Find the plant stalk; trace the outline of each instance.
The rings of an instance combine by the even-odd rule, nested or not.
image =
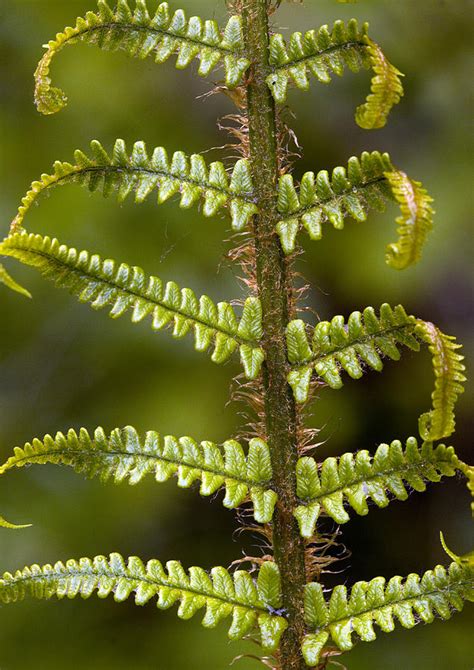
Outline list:
[[[275,231],[278,220],[277,199],[277,188],[279,173],[279,154],[277,120],[274,100],[265,80],[270,71],[268,60],[269,33],[267,0],[242,0],[241,8],[247,53],[252,63],[247,82],[247,106],[251,163],[259,213],[254,218],[254,238],[256,257],[256,271],[259,296],[262,304],[264,333],[262,344],[266,357],[263,373],[265,426],[272,455],[273,481],[279,496],[272,527],[274,558],[281,572],[283,605],[289,625],[282,639],[280,650],[280,662],[282,670],[302,670],[306,667],[301,654],[301,643],[304,632],[303,591],[306,580],[304,542],[300,536],[293,512],[297,505],[296,486],[296,466],[298,458],[298,419],[295,401],[287,380],[288,364],[285,333],[287,324],[291,317],[291,302],[292,290],[291,271]]]

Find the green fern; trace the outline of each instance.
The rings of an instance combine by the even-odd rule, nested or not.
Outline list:
[[[319,82],[330,83],[332,73],[342,76],[346,66],[355,72],[370,65],[365,42],[368,29],[368,22],[359,27],[357,20],[353,19],[346,26],[343,21],[336,21],[331,29],[325,24],[317,30],[309,30],[304,34],[297,32],[292,34],[287,45],[283,35],[275,34],[270,37],[270,64],[273,72],[267,77],[267,83],[276,101],[281,104],[286,101],[288,84],[292,81],[300,90],[308,90],[310,85],[308,74],[312,74]]]
[[[467,380],[464,375],[465,367],[462,361],[464,357],[456,352],[462,346],[457,344],[454,337],[446,335],[439,330],[435,325],[429,322],[418,321],[416,332],[420,339],[427,343],[433,356],[433,367],[435,374],[435,388],[432,395],[432,401],[433,409],[429,412],[422,415],[419,424],[420,434],[423,439],[434,440],[451,435],[455,428],[455,417],[454,408],[459,395],[464,392],[463,383]]]
[[[240,348],[240,358],[248,378],[254,378],[258,375],[264,356],[258,342],[261,337],[261,305],[257,298],[247,298],[239,323],[231,304],[224,302],[215,305],[209,297],[203,295],[199,300],[191,289],[181,289],[173,282],[168,282],[165,287],[158,277],[147,278],[141,269],[124,264],[118,265],[112,260],[103,260],[97,255],[91,255],[86,251],[78,252],[74,249],[60,244],[58,240],[33,234],[17,233],[5,239],[0,245],[0,254],[13,257],[25,264],[37,268],[41,274],[55,282],[59,287],[66,288],[83,303],[90,303],[95,310],[111,306],[110,316],[116,319],[132,309],[132,321],[136,323],[151,315],[153,330],[160,330],[173,323],[173,336],[180,339],[193,329],[196,350],[205,351],[213,345],[212,361],[222,363],[228,360],[236,349]]]
[[[24,198],[11,227],[13,233],[21,230],[26,215],[39,196],[53,187],[74,183],[85,186],[91,191],[101,190],[106,197],[115,191],[121,203],[131,193],[135,193],[135,201],[141,203],[156,189],[159,205],[176,195],[180,195],[180,207],[189,208],[203,198],[203,214],[208,217],[215,216],[223,207],[228,207],[232,220],[232,229],[239,231],[246,227],[251,218],[258,210],[254,202],[253,186],[248,161],[242,158],[234,166],[230,180],[222,163],[214,162],[208,167],[200,154],[189,156],[180,151],[174,152],[171,162],[164,147],[155,148],[150,159],[144,142],[136,142],[130,156],[122,139],[115,142],[111,157],[97,140],[91,142],[91,157],[77,149],[74,155],[74,163],[55,161],[53,174],[43,174],[40,180],[34,181]],[[357,221],[365,221],[369,210],[373,208],[382,211],[387,200],[394,199],[399,202],[403,215],[396,220],[399,225],[399,241],[388,246],[386,263],[400,270],[418,261],[427,235],[432,228],[433,210],[430,204],[432,200],[419,183],[409,179],[404,173],[394,169],[388,154],[363,152],[360,160],[353,156],[349,161],[347,173],[343,167],[334,168],[331,180],[326,170],[320,171],[317,176],[310,172],[304,173],[298,195],[291,174],[280,177],[278,189],[278,209],[283,218],[276,227],[286,254],[294,252],[296,238],[301,223],[314,241],[322,238],[322,224],[327,220],[338,230],[343,229],[345,216],[351,216]]]
[[[308,90],[310,85],[308,77],[309,72],[320,82],[329,84],[332,72],[342,77],[346,66],[355,73],[364,68],[372,68],[374,72],[370,94],[365,104],[359,107],[356,112],[356,121],[362,128],[371,129],[384,127],[391,108],[401,100],[403,89],[400,79],[401,73],[389,63],[379,46],[368,37],[368,22],[360,27],[354,18],[345,25],[343,21],[336,21],[331,30],[326,24],[317,31],[311,30],[304,34],[297,32],[292,34],[287,45],[282,34],[272,35],[270,42],[270,64],[273,72],[267,77],[267,83],[276,101],[281,104],[286,100],[288,84],[291,80],[300,90]]]
[[[341,374],[344,370],[354,379],[360,379],[364,372],[364,365],[376,371],[381,371],[383,367],[382,356],[386,356],[393,360],[400,360],[400,353],[397,345],[404,345],[415,351],[419,351],[420,345],[415,333],[416,329],[416,318],[407,315],[403,307],[399,305],[394,308],[387,304],[382,304],[379,318],[372,307],[367,307],[363,313],[356,311],[351,314],[346,325],[342,316],[335,316],[331,322],[320,321],[313,330],[310,346],[306,330],[306,324],[301,320],[291,321],[287,328],[287,343],[289,360],[293,367],[288,376],[288,380],[293,390],[297,402],[305,402],[308,397],[313,370],[327,384],[334,389],[340,389],[343,385]]]
[[[420,576],[411,574],[403,580],[400,576],[393,577],[388,583],[380,576],[368,582],[357,582],[352,588],[348,599],[347,588],[341,585],[334,587],[329,600],[325,599],[322,586],[316,583],[307,584],[305,594],[305,609],[307,626],[312,632],[307,635],[303,643],[303,654],[308,666],[316,666],[321,658],[321,652],[330,637],[340,651],[349,651],[353,646],[352,636],[356,634],[362,641],[369,642],[375,640],[374,622],[385,632],[393,632],[396,618],[404,628],[412,628],[419,622],[432,623],[436,615],[447,621],[455,611],[462,611],[464,601],[474,601],[474,570],[472,566],[453,562],[447,569],[439,565]]]
[[[395,198],[400,205],[402,215],[397,219],[399,240],[396,244],[389,245],[386,259],[388,264],[397,269],[403,269],[419,261],[421,257],[421,252],[427,236],[432,229],[434,212],[431,204],[433,200],[419,182],[410,179],[403,171],[392,171],[385,175]]]
[[[473,519],[474,517],[474,466],[464,465],[463,471],[467,478],[467,485],[470,492],[472,500],[471,504],[471,508]]]
[[[13,575],[7,572],[0,579],[0,602],[7,604],[23,600],[28,596],[39,599],[89,597],[95,592],[102,599],[112,594],[117,602],[124,602],[134,592],[136,605],[144,605],[156,596],[158,609],[166,610],[179,601],[178,617],[188,620],[201,609],[207,608],[202,623],[206,628],[213,628],[224,619],[232,616],[232,622],[229,632],[230,639],[240,639],[249,633],[255,626],[259,627],[263,648],[273,651],[278,645],[279,639],[287,624],[284,618],[270,613],[280,605],[280,579],[277,565],[272,562],[263,563],[256,584],[249,573],[239,570],[232,575],[223,567],[212,568],[210,575],[198,567],[191,567],[188,574],[178,561],[168,561],[166,571],[158,560],[151,560],[145,565],[138,557],[130,557],[126,563],[120,554],[112,553],[109,558],[98,556],[92,559],[86,558],[42,566],[34,565],[18,571]]]
[[[388,153],[364,152],[360,158],[354,157],[349,158],[347,172],[344,167],[337,167],[333,170],[331,179],[325,169],[316,175],[312,172],[304,173],[298,190],[296,190],[292,174],[285,175],[280,178],[278,189],[278,210],[282,218],[277,227],[283,249],[288,254],[294,252],[296,236],[301,226],[306,230],[312,240],[320,240],[323,232],[322,224],[328,221],[338,230],[343,230],[344,220],[348,216],[359,222],[366,221],[369,210],[373,208],[382,211],[391,194],[385,173],[394,169]]]
[[[123,140],[117,139],[111,157],[97,140],[91,142],[91,157],[77,149],[74,155],[74,163],[55,161],[53,174],[43,174],[40,180],[33,182],[12,224],[12,232],[21,229],[25,215],[41,194],[53,187],[73,183],[85,186],[91,191],[101,189],[105,197],[115,191],[120,202],[124,201],[130,193],[135,193],[135,202],[143,202],[153,191],[157,191],[159,205],[179,193],[181,208],[189,208],[203,198],[203,215],[209,217],[216,215],[223,207],[228,206],[232,219],[232,225],[235,230],[243,229],[257,209],[252,199],[253,186],[248,163],[244,158],[235,164],[230,180],[222,163],[215,162],[208,166],[202,156],[195,154],[189,157],[180,151],[174,152],[171,162],[165,149],[161,147],[154,148],[151,159],[143,142],[136,142],[130,155]]]
[[[366,103],[356,109],[356,121],[359,126],[365,129],[382,129],[386,124],[388,116],[393,106],[399,103],[404,93],[400,77],[405,76],[388,61],[380,47],[367,36],[364,36],[371,67],[374,72],[374,76],[371,83],[371,93],[368,97]]]
[[[13,524],[9,522],[4,518],[0,516],[0,527],[12,530],[24,529],[30,527],[30,524],[25,524],[19,525]]]
[[[247,455],[239,443],[233,440],[225,442],[222,449],[207,440],[199,445],[190,437],[162,436],[151,430],[142,438],[133,427],[115,429],[108,437],[102,428],[97,428],[92,437],[86,429],[81,429],[78,435],[72,428],[66,435],[59,432],[53,437],[47,434],[42,440],[36,439],[22,447],[16,447],[13,454],[0,469],[0,475],[14,468],[26,467],[33,464],[53,464],[70,466],[77,472],[106,481],[112,479],[116,483],[127,481],[133,485],[139,483],[146,475],[153,474],[157,482],[164,482],[174,475],[178,475],[178,487],[189,488],[197,481],[201,481],[200,492],[204,497],[212,495],[225,487],[224,507],[235,509],[249,497],[254,505],[254,515],[257,522],[266,523],[271,521],[277,496],[269,487],[272,479],[272,471],[269,446],[261,439],[250,439]]]
[[[28,298],[32,297],[29,291],[22,286],[14,280],[11,276],[6,270],[2,264],[0,264],[0,284],[2,284],[8,288],[13,291],[21,294]]]
[[[367,515],[369,510],[367,502],[370,498],[379,508],[386,507],[390,501],[387,492],[396,499],[404,501],[409,497],[404,481],[411,488],[419,492],[426,491],[426,482],[439,482],[443,476],[453,477],[457,471],[463,471],[463,465],[459,460],[452,447],[441,445],[434,447],[431,442],[425,442],[419,447],[416,439],[412,437],[407,440],[405,450],[397,439],[390,444],[380,444],[373,457],[365,449],[355,453],[347,453],[338,458],[329,457],[319,465],[314,458],[304,457],[299,460],[297,467],[297,496],[303,503],[294,512],[303,537],[312,538],[319,516],[324,513],[341,525],[351,520],[344,505],[345,501],[358,515]]]
[[[433,368],[435,379],[435,387],[432,397],[433,409],[420,417],[420,436],[427,441],[448,437],[454,430],[454,407],[458,397],[463,391],[462,384],[465,380],[463,358],[455,351],[460,347],[452,336],[447,336],[432,324],[407,315],[403,307],[399,305],[393,309],[387,303],[380,307],[380,318],[377,317],[372,307],[366,308],[362,314],[357,311],[351,314],[346,325],[342,316],[335,316],[331,322],[323,321],[318,323],[313,331],[311,345],[307,335],[307,325],[301,320],[291,321],[287,327],[287,339],[288,355],[292,368],[288,375],[288,381],[292,388],[296,401],[303,404],[308,398],[313,372],[324,382],[334,389],[340,389],[343,385],[341,374],[344,370],[354,379],[362,378],[365,366],[378,372],[383,368],[382,355],[398,362],[400,355],[397,345],[403,345],[415,351],[420,350],[420,342],[427,342],[433,355]]]
[[[67,98],[62,90],[51,86],[50,71],[51,61],[58,52],[66,46],[81,43],[95,45],[104,50],[115,51],[121,50],[130,56],[140,58],[153,57],[156,63],[163,63],[173,54],[177,54],[176,68],[184,69],[197,57],[200,61],[198,72],[199,76],[208,76],[220,62],[224,64],[227,86],[234,87],[239,84],[250,63],[243,53],[243,41],[240,16],[231,16],[222,34],[215,20],[202,21],[197,15],[187,19],[183,10],[179,9],[172,13],[167,2],[162,2],[152,16],[149,12],[145,0],[136,0],[133,12],[126,0],[119,0],[115,8],[111,9],[105,0],[99,0],[97,13],[88,12],[84,18],[79,17],[73,27],[67,27],[46,45],[46,51],[35,72],[35,104],[42,114],[54,114],[66,106]]]
[[[316,175],[312,172],[304,173],[297,192],[291,173],[280,178],[278,190],[278,210],[282,218],[276,226],[285,253],[290,255],[295,249],[296,237],[301,227],[305,228],[312,240],[320,240],[323,232],[322,225],[327,221],[340,231],[344,228],[345,218],[349,216],[357,222],[366,221],[369,210],[384,211],[387,201],[396,200],[400,206],[403,215],[397,219],[399,240],[387,247],[386,259],[388,264],[397,269],[403,269],[419,260],[428,233],[431,229],[434,213],[430,205],[432,201],[419,182],[411,181],[404,173],[394,169],[389,154],[363,152],[360,158],[350,157],[347,168],[335,167],[330,178],[326,169]]]
[[[461,556],[457,555],[452,551],[448,547],[444,537],[444,533],[440,532],[440,540],[443,548],[445,552],[452,560],[461,565],[464,564],[469,566],[474,569],[474,550],[466,554]]]
[[[438,566],[422,575],[357,582],[349,593],[340,583],[326,600],[322,583],[312,582],[338,557],[329,553],[333,540],[320,534],[317,522],[323,514],[339,524],[348,522],[351,511],[366,516],[371,500],[382,509],[393,499],[406,500],[410,489],[423,492],[428,484],[462,472],[474,495],[474,468],[460,461],[452,447],[433,443],[454,431],[454,407],[466,377],[456,342],[432,324],[408,315],[402,306],[382,305],[378,316],[372,307],[310,327],[303,320],[290,320],[299,307],[292,258],[300,228],[305,228],[311,239],[320,240],[326,221],[341,230],[347,217],[364,222],[371,209],[382,210],[390,199],[399,204],[398,240],[387,247],[386,261],[398,270],[417,262],[433,223],[432,199],[421,185],[393,166],[389,155],[373,152],[350,158],[347,168],[304,174],[297,189],[290,172],[291,154],[286,143],[287,134],[273,102],[284,103],[290,81],[303,90],[309,89],[309,73],[325,84],[348,69],[373,68],[371,93],[355,114],[362,128],[381,128],[403,94],[401,76],[356,20],[291,35],[288,45],[280,34],[270,35],[269,18],[283,0],[237,0],[227,3],[235,10],[222,33],[215,22],[187,16],[179,8],[173,14],[165,1],[151,14],[144,0],[118,0],[114,8],[99,0],[97,13],[89,12],[49,43],[35,73],[35,102],[40,112],[51,115],[66,105],[66,94],[51,85],[50,62],[64,46],[82,43],[162,63],[176,53],[178,69],[199,60],[198,74],[205,77],[222,64],[226,80],[212,91],[227,93],[238,109],[229,117],[236,155],[245,156],[228,171],[220,161],[207,165],[203,157],[176,151],[170,159],[161,146],[148,155],[144,142],[136,142],[130,154],[122,140],[117,140],[110,156],[98,141],[91,142],[91,156],[76,150],[73,163],[55,162],[53,172],[34,182],[22,202],[0,253],[30,266],[95,309],[109,308],[112,319],[129,312],[133,323],[149,318],[155,331],[171,326],[175,339],[192,333],[197,351],[212,350],[212,361],[223,364],[238,350],[248,382],[239,380],[239,394],[257,416],[248,429],[266,439],[252,438],[245,449],[233,439],[221,445],[149,432],[140,436],[134,428],[58,433],[16,448],[0,473],[34,464],[58,464],[103,481],[138,483],[149,474],[162,483],[176,475],[178,486],[188,489],[197,482],[204,497],[224,490],[223,506],[233,509],[249,500],[273,560],[246,557],[250,571],[183,569],[180,563],[124,559],[118,554],[31,567],[0,577],[0,603],[9,604],[30,596],[42,599],[112,594],[117,602],[134,595],[138,606],[157,598],[158,609],[166,609],[179,602],[178,616],[186,620],[205,608],[203,626],[212,627],[231,617],[230,638],[241,639],[260,631],[261,647],[276,656],[258,659],[273,667],[326,666],[333,656],[352,648],[354,634],[364,641],[375,640],[374,622],[385,632],[393,631],[395,618],[406,628],[460,611],[465,600],[474,600],[474,551],[459,557],[440,539],[453,562],[448,569]],[[201,204],[205,217],[228,209],[234,231],[246,231],[241,245],[229,255],[240,263],[249,295],[238,317],[230,302],[215,302],[129,266],[60,244],[56,239],[26,233],[22,225],[29,209],[45,191],[70,182],[123,199],[132,193],[139,204],[156,191],[159,204],[177,195],[182,209]],[[342,388],[344,372],[358,380],[368,368],[381,371],[384,357],[399,361],[401,344],[416,352],[424,342],[432,354],[435,379],[431,410],[420,418],[421,445],[415,438],[380,445],[372,457],[366,449],[321,461],[305,456],[312,432],[305,432],[301,404],[307,401],[311,386]],[[0,284],[29,295],[0,265]],[[14,529],[18,527],[0,517],[0,527]]]

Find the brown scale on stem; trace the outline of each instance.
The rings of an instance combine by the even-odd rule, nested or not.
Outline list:
[[[294,400],[287,383],[286,325],[294,313],[294,300],[291,261],[285,258],[275,232],[278,217],[277,202],[277,183],[282,170],[280,133],[274,103],[265,80],[268,73],[268,4],[263,0],[243,0],[240,4],[247,54],[252,64],[247,85],[247,113],[249,125],[249,142],[255,192],[259,213],[254,217],[252,234],[255,247],[255,262],[258,293],[262,304],[264,331],[262,343],[266,358],[263,374],[264,398],[264,435],[271,447],[274,486],[279,496],[272,527],[273,553],[282,577],[282,600],[289,626],[282,638],[278,661],[283,670],[302,670],[305,666],[301,653],[301,641],[304,634],[303,589],[306,582],[305,543],[300,537],[293,513],[297,503],[295,471],[298,457],[298,433],[299,419]]]
[[[302,670],[306,667],[301,654],[301,641],[305,631],[303,612],[303,588],[308,581],[320,578],[346,551],[337,541],[338,531],[303,541],[292,514],[297,504],[295,471],[298,457],[316,449],[318,430],[305,428],[306,409],[297,408],[286,380],[288,369],[285,332],[288,321],[296,317],[308,288],[292,267],[297,254],[287,258],[282,252],[275,230],[278,219],[277,200],[277,185],[279,177],[289,171],[294,160],[300,156],[297,138],[276,108],[265,81],[268,65],[268,17],[279,5],[261,0],[236,0],[230,3],[231,10],[242,16],[248,55],[252,63],[245,85],[232,98],[238,111],[221,119],[219,128],[227,132],[233,140],[227,146],[233,156],[248,158],[252,165],[256,199],[260,212],[254,217],[251,230],[235,237],[236,243],[226,256],[227,261],[241,270],[240,281],[250,294],[259,296],[263,307],[264,335],[262,343],[266,356],[262,379],[248,382],[239,375],[233,382],[231,401],[240,403],[245,424],[237,437],[246,440],[258,436],[268,441],[272,450],[273,484],[279,495],[275,516],[272,524],[260,526],[252,522],[246,506],[239,512],[240,532],[248,532],[260,538],[260,557],[246,555],[235,564],[249,562],[255,567],[271,556],[278,563],[282,575],[283,607],[289,624],[276,659],[265,663],[276,670]],[[323,663],[329,663],[332,655],[329,651]],[[314,383],[313,392],[319,391],[318,385]]]

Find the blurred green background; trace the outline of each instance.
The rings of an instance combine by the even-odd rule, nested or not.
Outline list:
[[[313,82],[309,93],[291,91],[292,122],[305,156],[295,164],[295,174],[341,165],[365,149],[389,150],[395,163],[424,183],[436,200],[437,222],[421,265],[399,274],[384,265],[384,246],[394,239],[395,207],[359,226],[349,222],[343,234],[326,227],[324,240],[318,244],[304,240],[305,253],[299,267],[312,287],[306,302],[320,319],[386,301],[404,304],[409,312],[433,321],[465,343],[469,357],[469,307],[472,296],[472,209],[469,135],[471,52],[473,4],[470,0],[364,0],[355,5],[340,5],[332,0],[307,0],[304,6],[286,3],[273,21],[280,29],[302,30],[354,16],[371,22],[372,35],[406,76],[406,97],[393,112],[387,129],[370,133],[356,127],[352,113],[368,92],[369,74],[348,75],[326,87]],[[107,430],[124,425],[221,442],[239,431],[243,406],[227,403],[231,377],[239,371],[236,362],[220,368],[193,351],[190,340],[179,342],[123,319],[115,322],[78,304],[30,270],[5,263],[33,291],[33,302],[0,290],[0,460],[16,445],[55,430],[102,425]],[[213,84],[195,76],[195,68],[176,72],[172,60],[161,66],[84,46],[65,49],[54,64],[53,79],[69,93],[69,106],[57,116],[41,117],[32,104],[32,76],[42,44],[94,5],[92,0],[2,0],[0,7],[0,183],[0,212],[4,234],[28,185],[56,159],[69,160],[75,148],[85,148],[93,137],[110,147],[117,137],[196,153],[225,144],[228,138],[216,128],[216,119],[234,110],[226,96],[201,97]],[[11,473],[0,482],[0,512],[11,520],[34,522],[33,529],[16,533],[0,530],[0,571],[29,564],[116,551],[210,567],[240,558],[243,548],[255,555],[255,538],[236,535],[235,515],[189,491],[179,491],[173,482],[159,486],[151,480],[136,488],[84,481],[70,471],[47,466]],[[235,655],[255,651],[250,644],[228,644],[223,628],[211,633],[200,628],[198,615],[192,622],[178,622],[175,613],[93,600],[88,602],[26,603],[0,610],[0,670],[127,670],[227,668]],[[197,210],[182,213],[173,202],[157,208],[152,197],[142,206],[116,203],[73,186],[57,189],[28,215],[29,229],[58,236],[62,241],[130,263],[219,300],[240,297],[240,288],[224,256],[232,246],[227,220],[205,220]],[[449,545],[462,554],[473,544],[468,495],[463,482],[448,480],[403,504],[398,502],[345,525],[343,539],[352,554],[338,580],[346,582],[422,570],[448,560],[440,548],[438,533],[443,528]],[[417,416],[428,408],[432,380],[429,356],[406,353],[399,364],[387,363],[383,375],[372,374],[359,382],[348,381],[341,392],[327,392],[313,405],[309,425],[321,427],[321,458],[364,447],[373,451],[378,443],[417,434]],[[468,670],[473,667],[472,637],[473,611],[468,608],[451,621],[380,636],[375,644],[359,646],[343,660],[350,669]],[[468,392],[459,401],[458,430],[453,442],[462,456],[469,458]],[[224,19],[224,0],[183,0],[179,6],[204,17]],[[227,155],[217,148],[206,155],[212,160]],[[255,661],[243,660],[236,667],[257,668]]]

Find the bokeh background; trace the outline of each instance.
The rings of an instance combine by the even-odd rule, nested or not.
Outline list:
[[[364,0],[355,5],[341,5],[331,0],[309,0],[303,5],[285,3],[274,22],[280,29],[306,29],[353,16],[371,22],[372,34],[406,76],[406,96],[385,130],[369,133],[356,127],[352,113],[368,92],[369,74],[348,75],[326,87],[313,82],[309,93],[291,91],[292,125],[305,152],[294,173],[335,167],[365,149],[389,150],[395,163],[423,182],[436,199],[437,223],[420,265],[399,274],[384,265],[384,246],[394,238],[395,207],[361,225],[349,223],[343,233],[326,227],[324,240],[317,244],[305,239],[300,268],[312,286],[306,303],[319,319],[388,301],[433,321],[465,343],[467,355],[472,354],[469,326],[472,294],[472,209],[469,135],[471,51],[473,4],[470,0]],[[6,264],[34,294],[31,302],[2,289],[0,295],[0,457],[3,461],[15,445],[56,430],[102,425],[107,430],[124,425],[221,442],[240,430],[242,406],[227,402],[231,377],[239,371],[236,362],[219,368],[192,349],[190,340],[178,342],[124,319],[115,322],[79,304],[28,269]],[[32,104],[32,76],[43,43],[94,5],[92,0],[2,0],[0,7],[0,216],[4,234],[29,183],[58,159],[69,160],[75,147],[85,148],[93,137],[110,147],[116,137],[193,152],[209,151],[209,160],[227,155],[218,148],[229,139],[216,128],[216,119],[233,111],[226,96],[202,97],[213,85],[196,77],[194,68],[176,72],[172,60],[161,66],[82,46],[64,50],[54,65],[53,78],[69,93],[70,105],[56,117],[41,117]],[[245,550],[255,553],[255,538],[236,535],[235,515],[189,491],[178,490],[173,482],[159,486],[151,479],[137,488],[84,481],[69,470],[46,466],[11,473],[0,481],[0,512],[11,520],[34,522],[33,529],[16,533],[0,530],[0,571],[28,564],[119,551],[125,555],[181,559],[185,565],[228,565]],[[0,609],[0,670],[128,670],[226,668],[237,654],[255,652],[249,644],[228,644],[224,630],[205,632],[198,618],[182,624],[173,613],[94,599],[88,602],[30,602]],[[197,210],[182,213],[173,202],[157,208],[152,197],[143,205],[119,204],[70,185],[56,190],[29,213],[29,229],[57,236],[64,242],[143,267],[148,272],[207,293],[216,300],[240,297],[241,290],[224,256],[232,246],[227,220],[205,220]],[[343,538],[352,555],[338,579],[345,582],[424,570],[447,560],[437,535],[442,528],[452,549],[462,554],[472,547],[468,494],[462,481],[448,480],[403,504],[398,502],[345,525]],[[326,392],[313,406],[309,425],[321,428],[320,458],[416,434],[418,415],[428,408],[432,379],[428,353],[404,354],[401,364],[387,363],[383,375],[371,374],[359,382],[347,381],[342,392]],[[375,644],[361,644],[344,661],[350,669],[468,670],[473,667],[472,637],[473,611],[468,608],[451,621],[380,636]],[[469,396],[467,392],[459,402],[458,429],[452,441],[467,460],[472,452],[468,420]],[[182,0],[179,6],[205,17],[224,18],[224,0]],[[242,660],[236,665],[244,670],[258,667],[253,660]]]

